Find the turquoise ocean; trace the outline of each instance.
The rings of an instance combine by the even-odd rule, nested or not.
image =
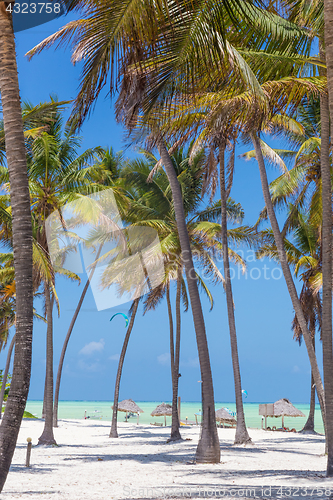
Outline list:
[[[91,418],[111,421],[112,409],[111,410],[112,402],[102,401],[60,401],[58,417],[61,419],[83,419],[85,414]],[[249,428],[261,428],[262,419],[259,415],[259,403],[248,403],[244,402],[244,407],[246,423]],[[161,401],[142,402],[135,401],[144,413],[140,414],[140,423],[145,424],[149,424],[155,422],[164,422],[164,417],[151,417],[150,414]],[[299,403],[294,405],[306,415],[306,417],[289,418],[285,417],[285,426],[291,428],[301,430],[306,421],[309,410],[309,404],[303,404]],[[181,420],[185,421],[187,416],[189,421],[195,421],[195,413],[199,413],[201,406],[201,402],[181,402]],[[42,401],[28,400],[26,410],[40,418],[42,414]],[[320,433],[323,433],[323,425],[320,412],[319,405],[316,405],[315,418],[315,430]],[[216,409],[223,407],[228,409],[232,412],[236,411],[235,403],[216,403]],[[267,425],[271,426],[281,427],[281,418],[267,418]],[[125,413],[119,413],[118,417],[119,421],[125,421]],[[130,422],[136,422],[136,416],[129,419]],[[167,417],[167,425],[171,424],[171,417]]]

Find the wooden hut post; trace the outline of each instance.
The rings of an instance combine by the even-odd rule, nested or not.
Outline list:
[[[137,414],[137,426],[139,423],[139,411]]]
[[[164,415],[165,421],[165,427],[166,425],[166,415]]]
[[[282,428],[284,428],[284,415],[282,415]]]
[[[127,422],[128,421],[127,418],[127,410],[126,412],[125,421]]]
[[[27,445],[26,460],[26,464],[25,462],[26,467],[30,467],[30,461],[32,445],[32,438],[28,437],[27,440]]]

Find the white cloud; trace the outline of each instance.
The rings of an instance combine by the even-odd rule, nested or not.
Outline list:
[[[198,367],[200,366],[199,362],[199,358],[197,357],[193,358],[188,358],[187,361],[183,361],[179,364],[182,366],[189,367]]]
[[[111,355],[109,358],[109,360],[115,361],[119,361],[120,355],[121,354],[113,354],[115,355]]]
[[[79,354],[87,356],[89,356],[93,353],[96,352],[100,352],[104,349],[105,343],[104,339],[100,339],[100,341],[98,342],[93,341],[85,345],[79,352]]]
[[[77,364],[78,368],[83,371],[86,372],[99,372],[103,369],[103,365],[102,365],[98,362],[90,363],[80,359]]]
[[[300,366],[295,365],[293,368],[293,372],[295,373],[299,373],[301,371],[299,367]]]
[[[157,357],[158,363],[162,365],[169,365],[170,363],[170,353],[165,353],[158,356]]]

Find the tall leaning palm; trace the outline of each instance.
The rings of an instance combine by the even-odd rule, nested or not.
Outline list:
[[[158,150],[169,181],[172,193],[178,233],[190,299],[192,312],[196,335],[200,366],[202,383],[202,429],[196,453],[196,458],[198,462],[219,462],[220,458],[220,449],[218,440],[215,416],[215,406],[213,384],[206,332],[204,319],[192,255],[189,236],[186,225],[184,209],[181,190],[173,163],[166,146],[163,137],[158,137]]]
[[[292,303],[300,325],[308,353],[315,382],[318,397],[321,408],[324,425],[326,425],[325,404],[326,399],[316,357],[307,323],[304,316],[302,308],[289,266],[287,257],[283,241],[283,236],[288,225],[281,231],[276,216],[267,178],[264,155],[265,147],[263,141],[259,138],[259,134],[252,129],[249,134],[255,147],[255,156],[258,162],[263,193],[267,212],[272,228],[281,266],[288,289]],[[294,95],[296,99],[297,108],[303,95],[303,90],[311,92],[307,97],[308,101],[314,95],[318,94],[318,90],[302,88],[304,84],[301,79],[293,82],[295,89]],[[316,85],[322,93],[325,93],[325,80],[318,78]],[[308,183],[314,181],[314,185],[318,184],[318,179],[315,176],[305,179],[305,189]],[[271,111],[271,120],[276,117],[273,108]],[[314,194],[313,199],[318,199],[318,192]],[[297,183],[292,192],[298,189]],[[262,128],[262,122],[258,128]],[[297,93],[299,93],[299,97],[297,99]],[[329,445],[328,440],[325,444]],[[322,143],[320,148],[323,149]]]
[[[222,140],[219,145],[220,184],[221,202],[221,231],[222,237],[223,257],[225,280],[225,285],[227,306],[229,327],[234,377],[236,405],[237,417],[237,424],[235,438],[235,444],[241,444],[251,442],[246,426],[242,398],[242,390],[240,369],[238,352],[236,328],[232,287],[230,273],[228,240],[227,225],[227,209],[228,187],[226,182],[225,153],[226,146],[224,141]],[[231,189],[231,181],[230,186]]]
[[[6,10],[11,2],[0,2],[0,87],[6,143],[6,155],[9,174],[11,199],[13,219],[13,241],[15,273],[17,286],[16,303],[17,312],[16,321],[16,345],[12,381],[5,412],[0,428],[0,491],[2,491],[9,469],[16,444],[18,434],[29,390],[31,365],[33,314],[32,252],[32,234],[29,190],[28,185],[26,155],[22,118],[15,48],[15,43],[11,13]]]
[[[296,109],[295,114],[292,118],[293,128],[283,132],[296,150],[272,150],[269,145],[261,141],[263,151],[268,158],[276,164],[284,168],[285,172],[269,184],[273,206],[288,206],[287,217],[282,230],[283,238],[290,233],[298,243],[297,249],[290,241],[286,248],[288,262],[297,269],[304,268],[302,276],[303,284],[300,300],[313,342],[316,324],[321,331],[321,317],[322,311],[321,300],[319,292],[322,284],[321,259],[322,252],[321,245],[322,210],[320,196],[322,189],[321,166],[322,149],[321,144],[321,99],[312,97]],[[311,403],[309,419],[304,429],[309,431],[314,430],[314,413],[315,385],[313,380],[311,384]],[[293,326],[296,338],[300,340],[302,336],[299,322],[295,315]],[[294,163],[291,169],[287,171],[283,159],[293,159]],[[249,158],[256,153],[248,152],[244,156]],[[262,212],[260,219],[268,215]],[[307,211],[307,216],[302,215]]]
[[[270,195],[264,159],[259,138],[256,133],[251,133],[251,137],[254,145],[260,173],[262,187],[265,203],[275,240],[282,269],[295,312],[299,321],[308,352],[311,365],[313,369],[313,374],[316,381],[317,394],[321,405],[322,412],[324,423],[325,421],[325,402],[323,397],[324,393],[319,370],[309,331],[306,323],[293,278],[289,267],[281,233]]]
[[[289,265],[295,269],[295,275],[300,277],[302,284],[302,288],[300,294],[300,301],[312,340],[315,349],[315,339],[316,329],[320,332],[322,321],[322,305],[320,293],[322,279],[321,264],[321,252],[320,231],[321,227],[313,224],[313,217],[309,214],[305,215],[304,213],[294,210],[294,206],[291,203],[288,213],[288,233],[284,239],[285,249]],[[257,253],[257,257],[261,258],[267,256],[278,261],[278,256],[273,235],[270,229],[266,231],[265,243]],[[311,373],[310,412],[306,423],[302,431],[314,433],[315,393],[315,384],[312,371]],[[297,316],[295,315],[292,322],[292,328],[294,333],[294,337],[300,344],[303,336]]]
[[[318,286],[318,280],[320,281],[322,276],[321,245],[320,231],[321,227],[315,227],[309,217],[301,213],[298,216],[298,224],[294,231],[296,251],[299,250],[300,255],[296,257],[295,268],[296,275],[300,274],[300,277],[303,282],[300,299],[312,339],[313,345],[315,350],[315,339],[316,331],[321,332],[322,318],[322,313],[321,286]],[[315,433],[314,419],[315,413],[315,383],[311,370],[310,407],[308,418],[302,430],[303,433]],[[295,337],[301,344],[302,334],[299,323],[296,316],[295,316],[292,324]]]

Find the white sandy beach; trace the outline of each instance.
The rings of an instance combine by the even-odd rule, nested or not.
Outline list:
[[[235,429],[218,429],[221,447],[221,463],[212,465],[193,464],[200,427],[182,428],[182,436],[191,440],[165,444],[171,429],[123,422],[119,424],[119,439],[109,439],[109,422],[94,420],[61,420],[55,432],[58,447],[36,446],[44,424],[41,420],[24,420],[22,425],[11,469],[1,497],[5,500],[22,498],[65,499],[92,499],[107,500],[112,499],[177,498],[200,497],[205,498],[238,497],[279,498],[329,498],[333,488],[333,479],[325,479],[324,437],[320,436],[305,435],[249,429],[254,445],[238,447],[232,446]],[[26,437],[31,437],[33,441],[30,469],[25,467]]]

